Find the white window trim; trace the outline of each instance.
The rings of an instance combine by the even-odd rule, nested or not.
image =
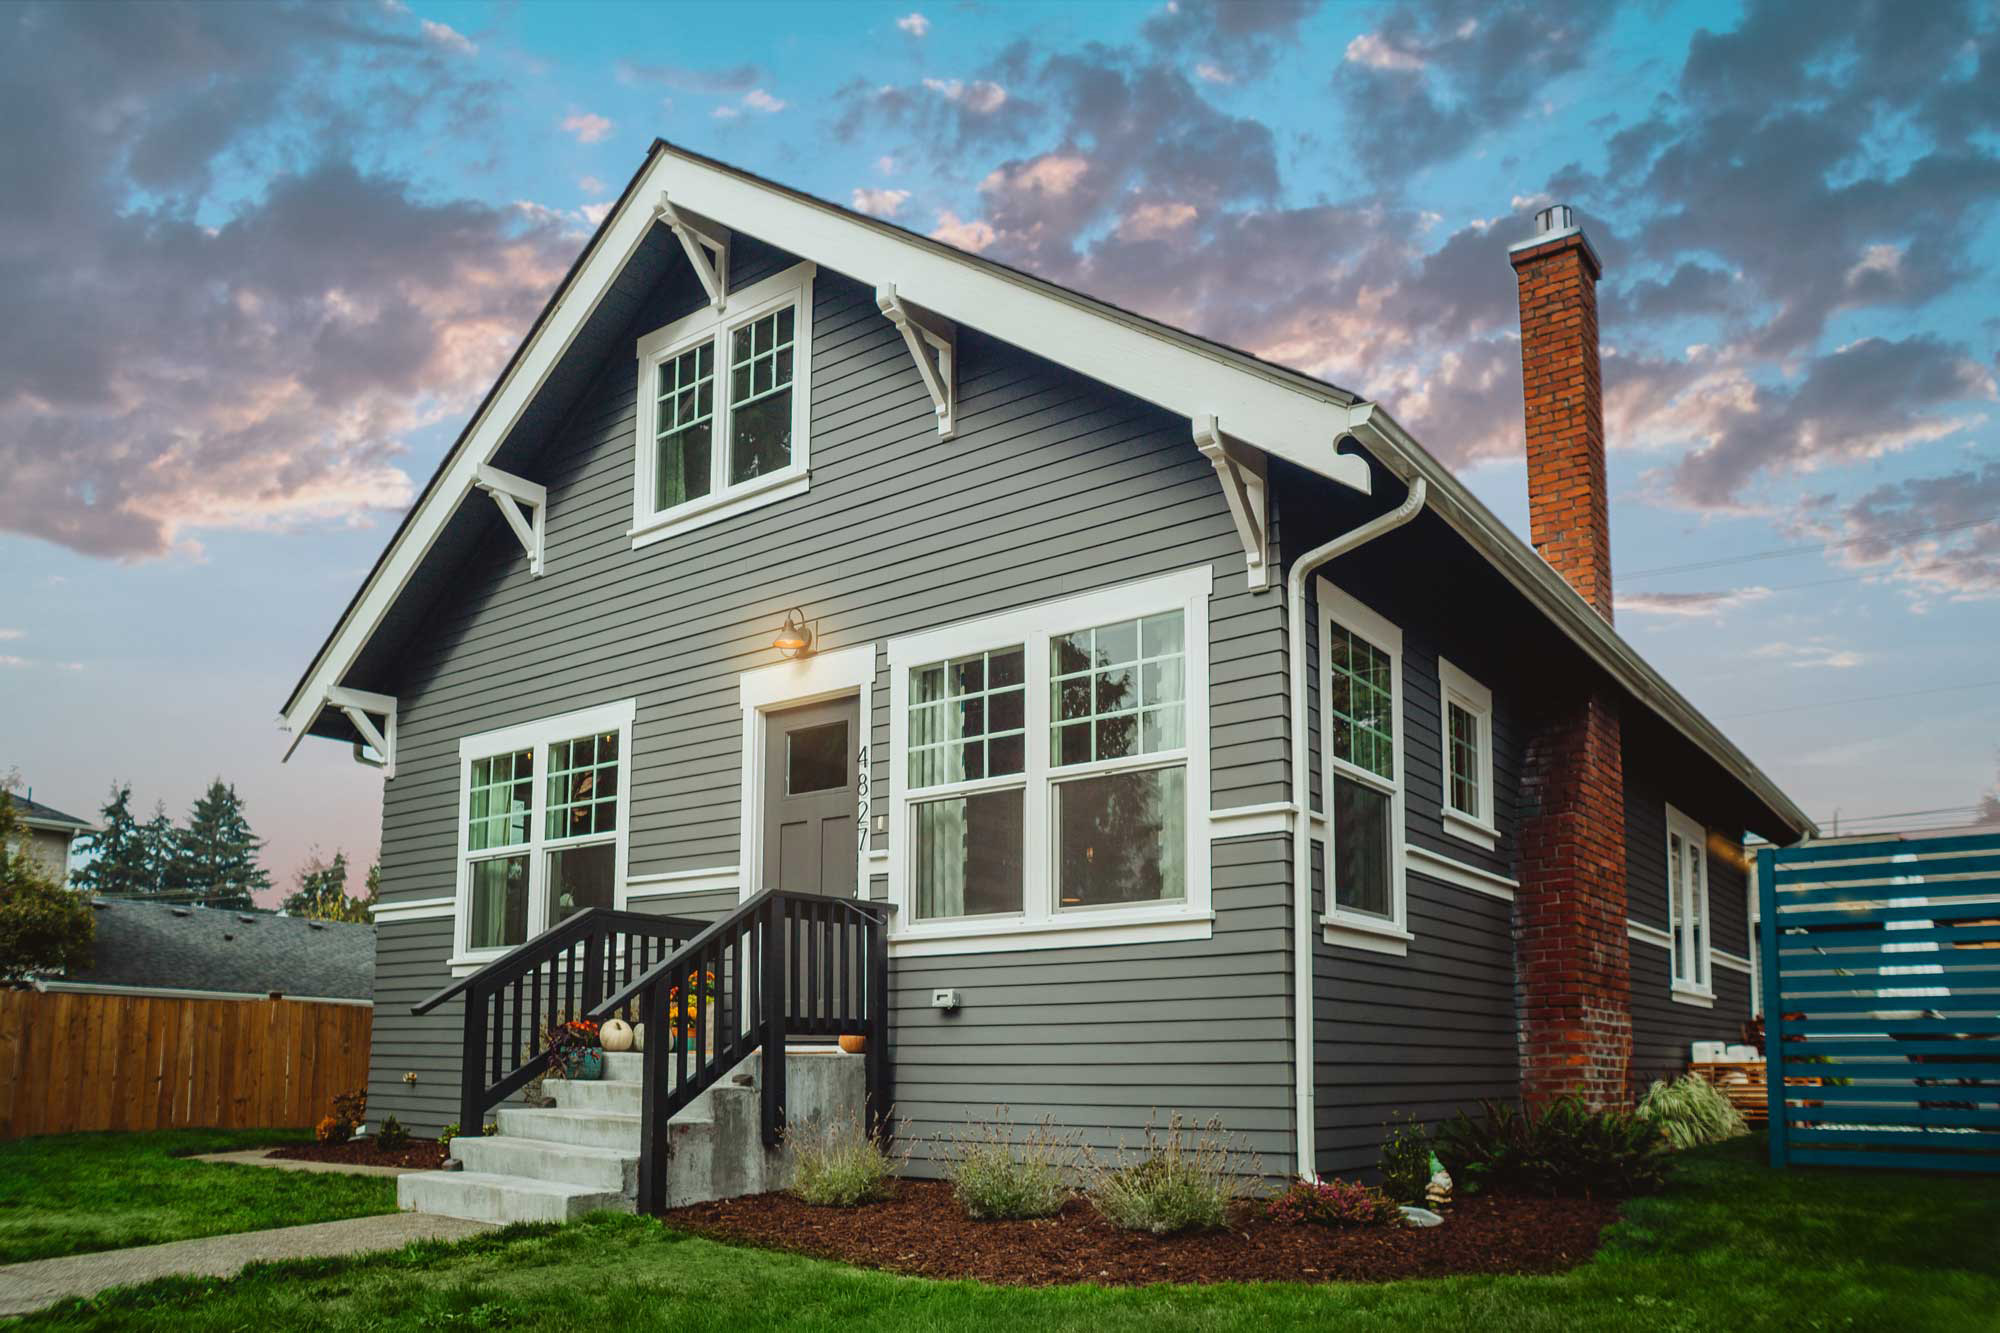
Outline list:
[[[728,295],[722,306],[708,306],[638,338],[635,432],[635,482],[631,539],[636,549],[796,495],[810,488],[810,397],[815,264],[804,262]],[[792,457],[788,467],[735,486],[727,485],[730,434],[728,342],[733,329],[789,305],[797,306],[794,335]],[[714,342],[715,390],[712,442],[716,464],[712,469],[710,494],[660,512],[653,509],[656,457],[656,374],[659,365],[705,341]]]
[[[742,716],[740,863],[739,899],[746,901],[757,893],[762,879],[765,766],[769,713],[850,696],[857,699],[860,752],[858,763],[858,820],[866,822],[871,803],[873,715],[872,696],[876,658],[876,645],[871,642],[756,669],[739,674],[739,694]],[[857,828],[857,897],[866,899],[870,885],[868,836]]]
[[[1713,1005],[1713,951],[1714,925],[1710,900],[1710,874],[1707,859],[1707,832],[1703,825],[1668,803],[1665,807],[1665,823],[1668,837],[1665,851],[1668,886],[1668,915],[1669,979],[1672,999],[1702,1007]],[[1700,877],[1701,919],[1704,925],[1702,954],[1697,958],[1696,981],[1683,982],[1675,977],[1682,886],[1674,880],[1671,840],[1678,833],[1690,854],[1700,857]]]
[[[491,855],[528,854],[530,919],[526,938],[530,940],[547,928],[546,852],[551,848],[599,842],[601,838],[550,840],[546,838],[547,745],[593,733],[617,731],[620,738],[620,767],[614,845],[614,908],[626,906],[632,752],[631,736],[637,701],[630,699],[464,737],[459,742],[460,767],[455,856],[456,874],[453,954],[447,964],[460,975],[507,954],[514,946],[473,950],[469,945],[471,878],[468,870],[473,859],[487,859],[489,853],[472,854],[467,851],[473,761],[509,751],[530,750],[534,753],[533,794],[529,815],[529,840],[518,847],[493,851]]]
[[[1209,650],[1208,603],[1213,587],[1212,567],[1197,566],[1145,581],[1101,590],[891,640],[888,646],[891,696],[889,894],[896,911],[889,943],[893,953],[910,956],[996,952],[1169,940],[1206,939],[1212,935],[1210,856]],[[1023,912],[1015,914],[916,922],[908,845],[913,829],[908,806],[941,790],[927,787],[917,799],[908,792],[906,760],[910,669],[935,662],[1019,644],[1025,651],[1027,753],[1023,830]],[[1054,769],[1049,766],[1050,726],[1048,640],[1056,634],[1176,610],[1184,612],[1184,750]],[[1059,778],[1111,771],[1142,770],[1176,762],[1183,755],[1186,769],[1186,892],[1181,901],[1062,911],[1055,904],[1054,787]],[[955,783],[949,791],[975,789]]]
[[[1497,846],[1498,830],[1494,815],[1493,707],[1491,690],[1441,656],[1437,659],[1440,688],[1439,728],[1442,787],[1441,814],[1445,833],[1490,852]],[[1452,769],[1450,709],[1454,703],[1476,719],[1479,754],[1479,795],[1483,813],[1475,817],[1455,807],[1452,800]]]
[[[1414,936],[1407,929],[1406,819],[1405,804],[1407,783],[1402,634],[1399,627],[1321,577],[1315,579],[1320,621],[1318,631],[1322,805],[1327,817],[1325,838],[1323,934],[1327,942],[1403,955]],[[1336,623],[1365,639],[1391,658],[1394,784],[1385,783],[1378,775],[1334,757],[1333,732],[1325,702],[1331,695],[1331,629]],[[1384,918],[1340,908],[1335,901],[1335,844],[1333,782],[1336,773],[1380,790],[1391,792],[1389,848],[1391,916]]]

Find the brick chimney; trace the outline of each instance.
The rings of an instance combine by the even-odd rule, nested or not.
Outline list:
[[[1602,265],[1568,205],[1554,205],[1535,214],[1536,235],[1509,248],[1519,290],[1531,541],[1538,552],[1609,622],[1613,616],[1605,446],[1596,295]]]
[[[1607,681],[1581,678],[1556,685],[1530,726],[1521,782],[1520,866],[1514,918],[1516,964],[1521,990],[1519,1051],[1522,1095],[1533,1102],[1570,1094],[1598,1106],[1624,1103],[1631,1050],[1630,986],[1620,697]],[[1531,537],[1536,550],[1609,622],[1613,614],[1596,288],[1602,265],[1568,205],[1556,205],[1536,215],[1536,235],[1509,248],[1519,287]]]

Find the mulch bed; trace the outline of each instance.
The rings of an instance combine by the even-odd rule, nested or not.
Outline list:
[[[413,1168],[431,1170],[440,1169],[447,1155],[446,1149],[434,1140],[413,1140],[403,1148],[392,1151],[381,1149],[371,1137],[338,1144],[315,1143],[278,1147],[266,1155],[275,1158],[361,1165]]]
[[[1160,1283],[1380,1281],[1474,1273],[1541,1274],[1572,1269],[1597,1251],[1601,1231],[1617,1217],[1617,1202],[1484,1196],[1458,1202],[1439,1228],[1341,1228],[1275,1223],[1246,1206],[1230,1231],[1159,1238],[1114,1228],[1082,1200],[1073,1200],[1053,1219],[1017,1222],[976,1222],[965,1218],[944,1182],[904,1181],[888,1201],[850,1209],[811,1207],[786,1194],[767,1194],[683,1207],[664,1214],[668,1224],[718,1240],[785,1250],[908,1275],[1025,1286],[1088,1283],[1123,1286]]]

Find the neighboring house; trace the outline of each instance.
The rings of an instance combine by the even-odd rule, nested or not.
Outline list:
[[[40,864],[60,883],[68,884],[70,847],[76,837],[96,831],[90,823],[33,800],[31,794],[14,793],[11,799],[19,823],[26,833],[24,844],[33,859]]]
[[[1394,1111],[1435,1118],[1487,1095],[1628,1097],[1630,1080],[1684,1064],[1690,1039],[1734,1040],[1750,1009],[1744,830],[1789,844],[1812,830],[1801,810],[1614,632],[1594,297],[1597,259],[1563,209],[1514,252],[1523,308],[1533,547],[1516,537],[1378,406],[1340,389],[658,142],[430,483],[283,708],[292,735],[335,738],[386,771],[371,1106],[428,1132],[457,1116],[460,1005],[413,1018],[410,1004],[588,905],[714,918],[768,885],[891,902],[895,1103],[924,1174],[929,1135],[1002,1104],[1112,1145],[1172,1110],[1221,1119],[1275,1170],[1365,1170]]]
[[[279,995],[300,1000],[372,1001],[376,963],[376,928],[368,925],[314,921],[307,918],[125,900],[94,899],[93,967],[42,984],[43,989],[261,999]]]

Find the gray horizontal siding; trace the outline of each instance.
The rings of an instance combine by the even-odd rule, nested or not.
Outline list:
[[[1718,966],[1713,973],[1714,1003],[1712,1009],[1676,1002],[1671,998],[1669,953],[1665,949],[1636,940],[1631,945],[1631,991],[1632,1051],[1629,1074],[1635,1091],[1642,1091],[1653,1079],[1677,1076],[1688,1068],[1691,1042],[1709,1040],[1734,1043],[1743,1041],[1742,1027],[1751,1015],[1749,974]]]
[[[511,464],[549,489],[547,574],[531,580],[514,541],[494,519],[469,560],[420,576],[431,607],[384,684],[400,697],[398,774],[385,788],[383,898],[392,901],[451,894],[455,879],[459,737],[615,699],[637,698],[629,771],[631,875],[734,866],[741,857],[739,673],[774,661],[768,646],[779,616],[796,604],[817,619],[823,650],[870,642],[1202,563],[1216,570],[1211,616],[1211,789],[1215,808],[1283,799],[1285,743],[1281,597],[1244,587],[1244,559],[1212,468],[1192,446],[1188,424],[967,329],[961,333],[958,437],[939,442],[930,403],[905,348],[864,284],[821,270],[814,313],[810,492],[634,552],[630,547],[635,379],[632,339],[698,306],[700,295],[684,264],[667,262],[663,281],[625,296],[632,314],[537,451]],[[1216,926],[1212,941],[902,960],[894,964],[899,1107],[918,1142],[1006,1092],[1019,1114],[1050,1114],[1105,1144],[1136,1131],[1153,1107],[1221,1118],[1268,1153],[1287,1150],[1286,909],[1281,841],[1219,842],[1214,855]],[[383,1096],[450,1114],[450,1096],[402,1089],[402,1066],[421,1059],[455,1090],[456,1014],[396,1025],[377,1056]],[[383,984],[421,994],[443,983],[448,929],[384,954]],[[741,286],[783,268],[790,259],[739,235],[731,280]],[[875,679],[873,791],[889,789],[887,668]],[[648,896],[640,910],[702,916],[728,909],[728,894]],[[967,1010],[947,1020],[927,1004],[937,983],[967,990]]]

